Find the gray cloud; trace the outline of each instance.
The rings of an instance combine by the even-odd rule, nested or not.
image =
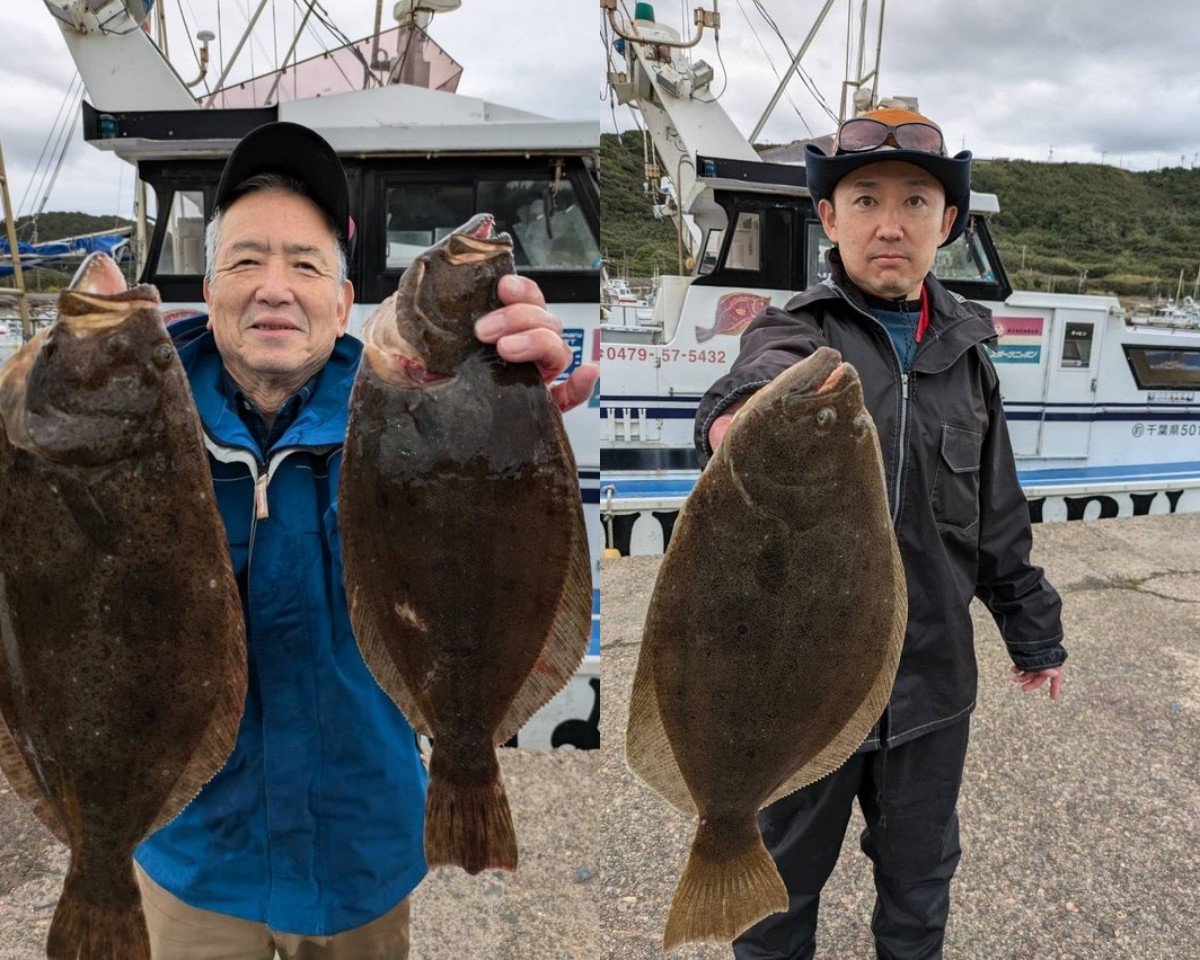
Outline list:
[[[1118,0],[1007,0],[927,0],[921,3],[888,3],[881,70],[881,93],[918,96],[922,110],[940,122],[952,147],[966,146],[978,155],[1046,159],[1052,147],[1056,159],[1117,163],[1140,169],[1192,160],[1200,150],[1200,78],[1195,9],[1190,0],[1132,4]],[[743,10],[780,71],[788,64],[781,45],[747,0],[721,6],[724,24],[721,45],[731,84],[722,102],[741,130],[750,131],[777,83]],[[835,112],[845,61],[846,3],[836,5],[802,63]],[[805,36],[818,6],[764,0],[794,50]],[[760,139],[779,142],[808,134],[794,110],[783,101]],[[794,80],[788,89],[811,129],[828,133],[834,125],[800,83]],[[716,65],[715,48],[706,40],[697,54]]]

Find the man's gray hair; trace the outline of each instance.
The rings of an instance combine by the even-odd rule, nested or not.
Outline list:
[[[242,182],[237,189],[237,198],[254,191],[270,189],[280,190],[311,199],[303,184],[299,180],[276,173],[264,173],[253,176]],[[205,228],[206,280],[210,286],[215,285],[215,263],[220,241],[220,235],[223,213],[218,209]],[[337,258],[336,271],[336,281],[339,292],[348,275],[348,260],[345,248],[335,224],[321,211],[334,237]]]

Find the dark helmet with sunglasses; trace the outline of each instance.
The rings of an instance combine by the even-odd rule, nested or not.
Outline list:
[[[821,199],[831,199],[836,186],[846,175],[863,166],[884,161],[904,161],[925,169],[941,183],[945,191],[947,206],[955,206],[958,214],[942,247],[959,237],[965,228],[969,214],[971,152],[964,150],[952,158],[946,155],[944,139],[939,127],[923,115],[899,108],[885,107],[868,112],[843,123],[836,134],[833,154],[827,155],[811,143],[805,147],[807,185],[815,208]]]

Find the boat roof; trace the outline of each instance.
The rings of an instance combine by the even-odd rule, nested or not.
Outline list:
[[[490,155],[545,153],[580,155],[597,153],[599,121],[563,121],[464,95],[400,84],[252,109],[113,112],[102,114],[89,104],[84,104],[84,137],[95,148],[110,151],[125,160],[225,157],[241,137],[252,128],[277,119],[300,123],[321,133],[341,156],[481,154]],[[98,124],[102,116],[115,122],[115,135]]]
[[[1068,294],[1032,291],[1014,291],[1006,301],[1006,306],[1014,307],[1112,310],[1120,310],[1119,300],[1113,296]]]

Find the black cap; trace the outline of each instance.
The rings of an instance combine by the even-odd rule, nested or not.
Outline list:
[[[329,217],[334,225],[340,241],[347,243],[353,236],[354,230],[349,211],[349,197],[345,171],[336,153],[327,141],[311,129],[295,123],[280,121],[260,126],[244,136],[235,147],[226,162],[216,194],[216,210],[223,211],[240,195],[237,188],[249,178],[266,173],[275,173],[293,178],[304,185],[309,196]]]

